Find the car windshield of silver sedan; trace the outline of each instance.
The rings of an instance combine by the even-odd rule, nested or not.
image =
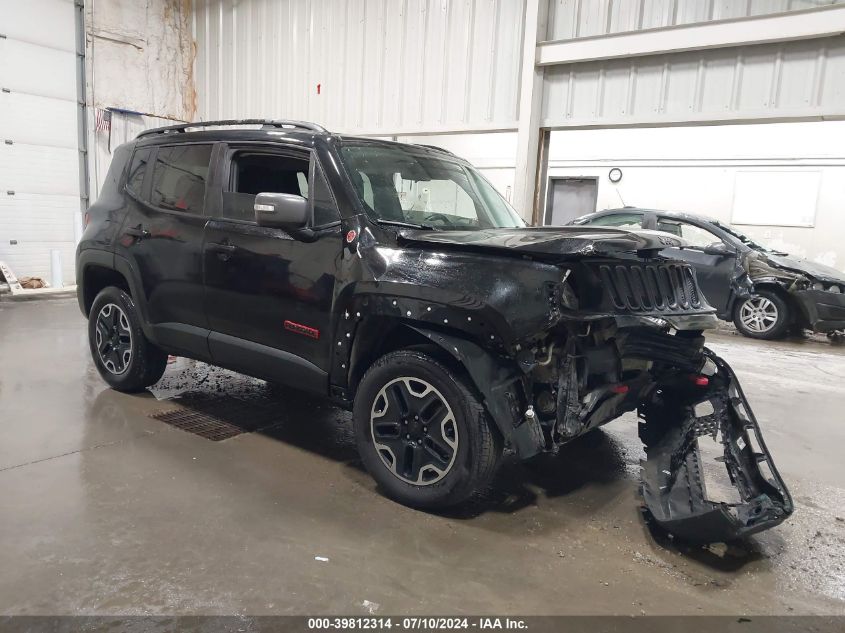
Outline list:
[[[461,161],[433,156],[427,151],[417,151],[412,147],[363,144],[343,144],[340,154],[357,194],[368,214],[380,223],[440,230],[524,227],[525,223],[491,184],[475,169]]]

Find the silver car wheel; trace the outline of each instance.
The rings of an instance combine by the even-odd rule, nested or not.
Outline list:
[[[98,355],[103,366],[112,374],[119,375],[125,372],[128,368],[132,358],[132,338],[131,327],[127,316],[121,308],[115,304],[110,303],[103,306],[96,317],[95,340]]]
[[[415,377],[399,377],[388,382],[378,393],[371,408],[370,429],[375,448],[382,462],[394,476],[407,483],[419,486],[431,485],[444,478],[450,471],[456,459],[459,439],[457,422],[451,408],[443,395],[432,385],[426,381]]]
[[[755,296],[745,300],[740,309],[740,321],[747,330],[754,333],[761,334],[765,333],[773,329],[777,323],[779,318],[779,312],[777,307],[774,302],[764,297]]]

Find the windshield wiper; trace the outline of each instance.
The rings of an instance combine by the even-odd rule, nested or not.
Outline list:
[[[406,222],[382,219],[377,219],[376,222],[381,225],[393,226],[437,231],[440,229],[431,225],[414,223],[410,223]]]

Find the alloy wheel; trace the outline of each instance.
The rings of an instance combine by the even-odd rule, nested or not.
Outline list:
[[[132,355],[132,335],[129,321],[124,311],[117,304],[110,303],[103,306],[97,316],[95,334],[97,352],[104,367],[113,374],[118,375],[126,371],[131,361]]]
[[[767,332],[774,328],[778,321],[779,315],[778,309],[774,302],[765,297],[751,297],[742,304],[739,317],[741,322],[750,332],[762,334]]]
[[[370,419],[371,433],[376,451],[383,463],[393,475],[408,483],[420,486],[433,484],[446,476],[454,464],[458,447],[458,427],[452,410],[445,398],[434,386],[422,379],[411,377],[400,377],[390,381],[380,390],[373,402]]]

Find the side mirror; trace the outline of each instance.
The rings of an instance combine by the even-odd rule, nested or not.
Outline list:
[[[706,246],[703,250],[704,254],[716,256],[725,256],[734,255],[736,251],[734,251],[721,241],[720,242],[716,242]]]
[[[278,228],[289,230],[297,230],[306,228],[308,216],[308,203],[307,199],[299,195],[279,193],[261,193],[256,196],[254,206],[256,222],[259,226]]]

